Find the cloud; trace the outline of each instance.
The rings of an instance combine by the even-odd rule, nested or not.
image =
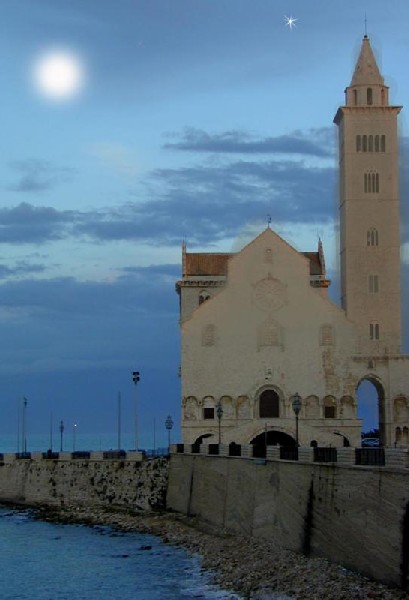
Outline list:
[[[104,165],[123,175],[130,177],[134,177],[138,171],[138,162],[135,156],[131,150],[122,144],[108,143],[98,143],[90,147],[91,154],[101,160]]]
[[[75,172],[74,168],[56,166],[46,161],[42,161],[37,159],[26,159],[28,160],[14,161],[10,163],[10,167],[20,175],[17,183],[7,186],[8,191],[29,193],[46,191],[54,188],[58,185],[66,182],[72,179]]]
[[[189,127],[181,134],[168,134],[169,137],[181,138],[177,141],[165,143],[163,147],[170,150],[180,150],[194,152],[206,152],[228,154],[298,154],[322,158],[333,157],[335,153],[335,148],[333,130],[329,128],[312,129],[306,132],[295,131],[288,135],[273,137],[257,138],[244,131],[234,130],[224,132],[217,134],[210,134],[205,131]]]
[[[0,243],[43,243],[46,241],[62,239],[67,235],[65,230],[73,221],[76,213],[72,211],[59,211],[51,207],[37,207],[27,203],[21,203],[13,208],[0,208]]]
[[[45,266],[38,264],[30,264],[25,261],[17,261],[16,265],[13,268],[3,264],[0,264],[0,280],[18,276],[30,274],[35,273],[41,273],[45,271]]]

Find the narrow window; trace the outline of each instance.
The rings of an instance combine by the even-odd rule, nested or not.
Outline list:
[[[362,138],[362,148],[363,152],[366,152],[367,150],[367,135],[363,135]]]
[[[386,100],[385,88],[381,88],[381,104],[385,106]]]
[[[368,150],[369,152],[373,152],[373,135],[369,135],[368,140]]]
[[[376,173],[375,178],[375,192],[378,193],[379,193],[379,173]]]
[[[379,135],[376,135],[375,138],[375,152],[379,152]]]
[[[367,232],[367,246],[378,246],[379,244],[379,236],[378,231],[376,228],[372,227]]]
[[[367,193],[368,191],[368,175],[366,172],[364,175],[364,192]]]
[[[368,105],[372,105],[373,101],[373,97],[372,88],[367,88],[367,103]]]
[[[324,417],[327,418],[335,418],[336,416],[335,406],[325,406],[324,409]]]
[[[386,150],[386,140],[385,135],[382,135],[381,138],[381,152],[385,152]]]
[[[369,328],[370,338],[372,340],[379,340],[379,334],[380,330],[379,325],[378,323],[370,323],[370,330]]]
[[[378,293],[379,289],[379,280],[378,275],[369,275],[369,292],[372,293]]]
[[[356,90],[354,90],[354,105],[356,106],[358,103],[358,91]]]
[[[361,151],[361,135],[357,135],[356,138],[356,151],[359,152]]]

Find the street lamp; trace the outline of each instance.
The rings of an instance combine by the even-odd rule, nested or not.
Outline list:
[[[137,452],[138,448],[138,425],[137,402],[137,385],[140,380],[140,372],[134,370],[132,378],[134,385],[135,389],[134,404],[134,441],[135,449]]]
[[[216,406],[216,413],[218,421],[218,443],[220,446],[221,442],[221,420],[223,416],[223,408],[221,402],[219,401]]]
[[[77,423],[74,423],[73,426],[73,452],[75,452],[76,448],[76,437]]]
[[[168,432],[168,447],[170,453],[170,436],[173,425],[174,424],[171,416],[169,414],[165,422],[165,426]]]
[[[60,434],[60,450],[62,453],[63,449],[63,442],[64,424],[62,419],[60,422],[59,428]]]
[[[299,445],[298,438],[298,422],[299,414],[301,410],[302,406],[302,403],[300,395],[299,396],[298,392],[294,394],[293,398],[292,407],[295,414],[296,420],[296,443],[297,449]]]

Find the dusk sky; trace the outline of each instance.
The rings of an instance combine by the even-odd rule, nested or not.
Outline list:
[[[29,430],[38,433],[48,430],[49,414],[68,425],[78,422],[78,433],[114,432],[117,391],[122,393],[124,431],[132,431],[133,370],[139,370],[140,445],[152,446],[152,422],[156,419],[157,445],[166,445],[164,421],[169,413],[175,419],[174,439],[178,439],[180,415],[178,305],[174,284],[181,274],[181,245],[184,238],[190,251],[236,251],[265,228],[270,213],[273,229],[301,251],[314,251],[321,236],[333,285],[333,299],[337,302],[337,164],[336,127],[331,123],[350,81],[367,19],[367,31],[389,90],[391,102],[409,108],[409,1],[400,0],[176,0],[3,0],[0,27],[1,184],[0,203],[0,354],[0,434],[15,432],[18,399],[27,396]],[[405,107],[400,116],[401,144],[402,258],[403,262],[405,350],[408,346],[409,231],[408,226],[408,120]],[[63,55],[73,58],[61,82],[46,60]],[[288,17],[296,19],[294,27],[288,27]]]

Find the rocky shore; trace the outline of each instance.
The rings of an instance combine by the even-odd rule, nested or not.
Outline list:
[[[223,589],[232,590],[231,600],[241,597],[247,600],[289,599],[300,600],[364,600],[368,599],[391,600],[409,599],[409,594],[373,581],[320,558],[308,558],[280,547],[273,541],[244,537],[221,530],[217,530],[194,519],[172,513],[147,513],[133,514],[119,510],[72,508],[65,507],[60,510],[44,508],[36,511],[37,517],[43,520],[70,523],[81,523],[89,525],[109,525],[122,531],[148,533],[160,536],[164,542],[182,546],[193,554],[199,554],[202,558],[202,567],[213,573],[213,581]]]

